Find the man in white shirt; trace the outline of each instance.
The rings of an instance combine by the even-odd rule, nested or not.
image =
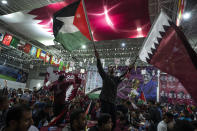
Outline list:
[[[164,115],[164,119],[161,121],[159,123],[157,127],[157,131],[167,131],[168,127],[168,123],[172,122],[173,120],[173,114],[169,113],[167,113]]]

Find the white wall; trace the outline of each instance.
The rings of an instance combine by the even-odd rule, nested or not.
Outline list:
[[[44,82],[44,80],[32,79],[30,80],[29,89],[33,89],[33,87],[38,87],[39,89],[38,84],[40,84],[40,86],[43,86]]]
[[[11,88],[16,89],[20,88],[24,89],[26,86],[26,84],[25,83],[21,83],[7,80],[7,84],[8,88]],[[5,85],[5,80],[4,79],[0,79],[0,84],[2,89]]]

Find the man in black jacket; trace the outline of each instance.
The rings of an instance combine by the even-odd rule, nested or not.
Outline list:
[[[113,124],[113,129],[115,128],[116,124],[116,105],[115,105],[117,94],[117,88],[119,84],[120,84],[124,77],[127,73],[129,71],[127,71],[122,75],[118,77],[116,76],[114,76],[114,68],[110,67],[108,69],[108,73],[105,72],[103,68],[100,60],[99,55],[97,51],[95,51],[95,55],[97,59],[97,65],[98,71],[100,75],[102,78],[103,82],[103,86],[99,98],[100,96],[101,108],[101,113],[109,113],[111,115]],[[129,69],[130,72],[131,68],[131,66]]]

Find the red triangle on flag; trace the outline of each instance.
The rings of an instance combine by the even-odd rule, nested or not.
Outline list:
[[[142,100],[145,102],[146,102],[146,99],[144,94],[143,91],[141,91],[140,98]]]
[[[90,40],[91,40],[90,31],[89,33],[88,23],[87,23],[85,14],[83,6],[82,0],[81,1],[76,12],[73,23],[80,31],[80,32]]]

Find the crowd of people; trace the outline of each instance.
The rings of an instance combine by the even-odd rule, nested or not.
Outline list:
[[[116,100],[114,109],[116,118],[116,126],[113,125],[113,117],[108,113],[103,113],[101,107],[102,109],[102,102],[96,99],[92,100],[87,97],[83,96],[76,96],[71,102],[65,103],[65,107],[66,112],[61,122],[58,122],[50,127],[60,127],[64,131],[78,131],[82,130],[99,131],[108,131],[112,130],[119,131],[138,131],[168,131],[166,130],[175,131],[194,131],[197,127],[197,117],[196,115],[197,109],[195,106],[180,105],[179,104],[173,105],[165,103],[157,103],[153,101],[150,101],[146,103],[143,103],[132,100],[126,100],[120,99]],[[54,109],[56,110],[53,105],[54,98],[53,97],[53,93],[42,89],[38,91],[34,88],[33,92],[27,89],[23,90],[22,89],[14,90],[9,89],[9,90],[3,92],[1,89],[0,104],[0,123],[1,131],[28,131],[26,130],[33,131],[42,130],[42,128],[49,125],[53,120],[57,118],[57,115],[54,115]]]
[[[40,130],[43,131],[47,130],[78,131],[154,131],[197,131],[197,108],[194,106],[164,103],[158,103],[153,100],[150,100],[142,102],[138,99],[121,99],[117,98],[117,85],[123,80],[125,75],[131,70],[132,66],[122,75],[118,77],[113,75],[114,70],[111,66],[107,73],[103,70],[98,53],[95,50],[95,54],[97,58],[97,63],[98,71],[103,80],[103,87],[101,88],[100,99],[91,99],[83,93],[75,94],[75,97],[69,101],[65,101],[67,88],[73,83],[65,81],[64,76],[60,76],[58,80],[50,85],[48,89],[43,88],[37,89],[36,86],[33,90],[27,89],[11,89],[6,86],[0,91],[0,131],[36,131]],[[76,88],[80,87],[80,80],[76,78],[75,82]]]

